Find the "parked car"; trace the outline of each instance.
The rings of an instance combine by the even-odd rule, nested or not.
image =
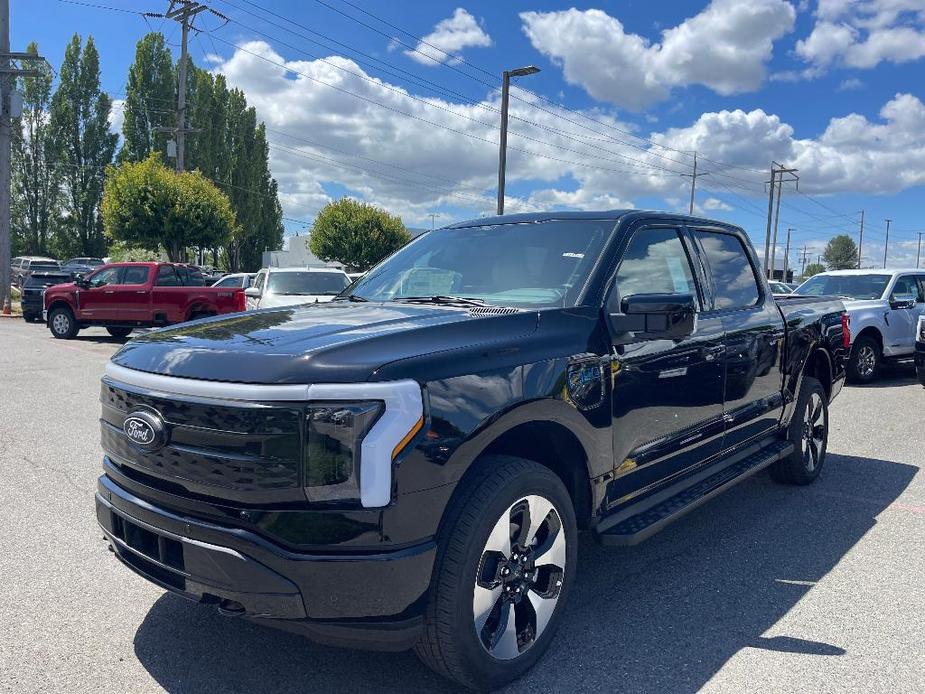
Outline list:
[[[719,222],[653,212],[610,212],[513,215],[476,220],[424,233],[384,261],[335,301],[262,311],[164,330],[136,338],[107,364],[102,387],[103,473],[96,497],[96,516],[116,556],[129,568],[162,587],[236,615],[299,631],[321,642],[396,650],[410,648],[439,672],[471,688],[496,688],[527,672],[549,646],[578,572],[578,528],[611,545],[635,544],[727,488],[767,467],[777,481],[806,485],[817,479],[825,463],[829,404],[842,387],[849,336],[843,306],[837,298],[773,298],[744,231]],[[740,375],[733,391],[725,388],[728,368]]]
[[[98,267],[102,266],[105,262],[102,258],[86,257],[73,257],[62,264],[61,269],[70,273],[73,277],[79,274],[88,274]]]
[[[70,273],[59,270],[43,272],[33,270],[25,280],[22,290],[21,303],[22,314],[25,322],[34,322],[42,319],[44,305],[43,300],[46,289],[59,284],[70,282],[71,278]]]
[[[769,281],[769,285],[773,294],[778,294],[785,295],[793,293],[793,289],[789,284],[777,281]]]
[[[256,277],[256,273],[234,273],[223,276],[211,285],[213,287],[233,287],[245,289],[253,285],[254,280]]]
[[[248,309],[268,308],[306,303],[329,302],[351,283],[346,273],[340,270],[329,268],[270,267],[259,270],[252,287],[245,289]]]
[[[33,269],[44,272],[58,270],[60,266],[57,260],[39,256],[25,256],[21,257],[13,258],[11,262],[11,283],[18,288],[22,288],[26,278]]]
[[[125,337],[136,327],[162,326],[210,316],[245,310],[244,291],[236,289],[203,287],[198,282],[202,279],[185,265],[153,262],[128,262],[104,265],[92,273],[73,282],[49,288],[45,293],[43,315],[52,334],[57,338],[69,339],[75,337],[80,329],[91,326],[104,326],[113,337]]]
[[[865,383],[874,380],[883,361],[909,359],[913,356],[917,321],[925,311],[925,270],[906,270],[846,270],[821,273],[804,282],[798,289],[799,294],[808,296],[829,295],[842,297],[850,317],[854,341],[848,365],[848,378],[854,382]]]

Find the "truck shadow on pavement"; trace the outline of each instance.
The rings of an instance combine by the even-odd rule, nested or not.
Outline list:
[[[573,691],[696,692],[744,647],[827,658],[845,654],[842,645],[785,635],[764,636],[876,523],[876,518],[904,491],[919,468],[881,460],[830,454],[820,480],[809,488],[776,485],[764,474],[748,480],[636,548],[604,548],[586,536],[581,542],[578,577],[555,642],[536,668],[506,691]],[[322,647],[294,635],[218,614],[167,593],[154,604],[135,634],[136,657],[160,685],[170,692],[236,691],[389,692],[456,691],[409,653],[367,653]]]

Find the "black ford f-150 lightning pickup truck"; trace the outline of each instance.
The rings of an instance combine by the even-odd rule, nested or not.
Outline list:
[[[633,545],[732,485],[765,468],[780,482],[805,485],[817,479],[825,459],[829,404],[842,387],[850,332],[841,302],[826,297],[773,299],[746,234],[736,227],[704,219],[647,212],[519,214],[467,222],[425,233],[382,262],[330,303],[285,307],[214,318],[152,332],[128,342],[109,362],[101,384],[103,468],[96,498],[97,518],[115,555],[129,568],[165,588],[233,615],[262,620],[334,644],[396,650],[412,647],[435,670],[473,689],[497,687],[523,674],[549,645],[577,574],[577,532],[584,529],[604,544]]]

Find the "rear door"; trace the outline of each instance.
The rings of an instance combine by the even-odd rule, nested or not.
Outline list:
[[[709,285],[712,295],[712,308],[708,316],[721,320],[725,336],[725,371],[724,414],[726,421],[724,448],[734,448],[776,430],[783,406],[782,391],[783,375],[780,365],[785,335],[783,319],[765,283],[760,280],[757,262],[741,234],[718,228],[693,228],[692,232],[700,247],[710,279]]]
[[[694,334],[681,340],[661,339],[639,339],[631,332],[615,341],[613,362],[612,421],[616,477],[610,488],[610,502],[618,502],[647,491],[718,454],[722,447],[723,431],[723,329],[721,319],[702,312],[704,298],[696,278],[702,278],[702,270],[688,236],[679,226],[646,226],[633,229],[617,270],[612,292],[619,292],[620,300],[634,294],[693,294],[700,309]]]
[[[151,302],[152,320],[159,322],[166,322],[173,323],[183,321],[185,314],[188,291],[180,288],[184,285],[175,267],[171,265],[159,265],[151,292]]]

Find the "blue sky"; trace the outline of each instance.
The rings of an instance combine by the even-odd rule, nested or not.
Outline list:
[[[327,199],[347,193],[386,206],[414,226],[428,226],[433,212],[438,224],[492,212],[496,173],[499,72],[534,63],[543,71],[519,82],[533,93],[513,89],[507,211],[562,207],[593,209],[628,205],[686,211],[692,149],[701,153],[697,203],[701,213],[739,223],[763,243],[767,199],[762,187],[772,158],[800,168],[800,193],[785,189],[781,218],[781,252],[786,227],[794,227],[791,264],[804,244],[815,255],[834,232],[857,234],[857,212],[865,209],[864,265],[882,262],[886,217],[892,218],[890,264],[914,263],[925,187],[925,0],[689,0],[685,2],[619,0],[574,6],[558,2],[444,2],[346,0],[215,0],[212,5],[233,20],[221,28],[216,17],[206,17],[189,47],[195,62],[226,73],[231,83],[241,87],[271,129],[272,161],[287,218],[308,222]],[[176,51],[180,29],[172,22],[139,16],[138,11],[163,11],[163,0],[98,0],[120,12],[45,0],[11,0],[13,50],[34,39],[56,68],[71,33],[92,34],[101,53],[104,88],[120,100],[136,41],[150,28],[163,30]],[[289,231],[304,229],[304,222],[288,221]],[[119,127],[119,103],[112,120]]]

